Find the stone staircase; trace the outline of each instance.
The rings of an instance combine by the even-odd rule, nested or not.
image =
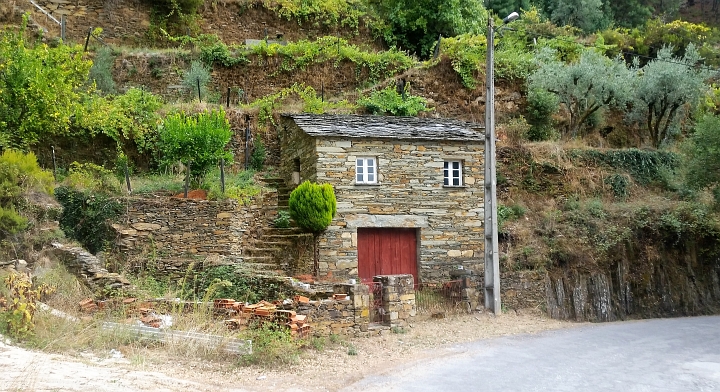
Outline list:
[[[289,197],[292,188],[287,187],[284,180],[280,178],[268,178],[263,180],[268,187],[277,189],[277,205],[265,206],[263,214],[264,228],[261,235],[248,247],[244,248],[241,265],[257,274],[275,276],[281,275],[285,276],[305,274],[312,274],[313,235],[304,232],[292,222],[290,228],[274,228],[274,221],[278,215],[278,211],[287,210]]]

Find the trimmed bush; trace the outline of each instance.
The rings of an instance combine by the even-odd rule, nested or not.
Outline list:
[[[336,213],[337,205],[333,187],[329,184],[318,184],[305,181],[296,188],[291,194],[289,200],[289,208],[291,217],[295,220],[300,227],[307,231],[315,233],[319,233],[325,230],[330,224]]]

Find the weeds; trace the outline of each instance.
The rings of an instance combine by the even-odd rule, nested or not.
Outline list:
[[[0,328],[7,331],[12,336],[18,338],[26,338],[32,336],[35,332],[35,325],[34,320],[38,302],[44,297],[52,293],[54,289],[46,284],[34,285],[28,275],[21,273],[12,272],[5,277],[4,282],[8,292],[6,309],[0,309]]]
[[[246,330],[240,337],[252,340],[253,344],[253,353],[242,357],[239,363],[243,365],[280,366],[296,363],[300,357],[299,342],[295,340],[287,329],[283,328],[279,329],[269,324],[264,324],[259,327]]]

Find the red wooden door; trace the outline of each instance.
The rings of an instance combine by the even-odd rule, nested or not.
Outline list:
[[[405,274],[413,274],[416,285],[418,283],[417,264],[417,230],[412,228],[358,228],[357,238],[358,248],[358,271],[360,279],[364,282],[372,281],[372,277],[378,275]]]

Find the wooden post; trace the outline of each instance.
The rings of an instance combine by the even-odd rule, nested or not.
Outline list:
[[[63,13],[63,15],[61,15],[61,38],[63,42],[65,42],[66,34],[66,17]]]
[[[229,108],[230,104],[230,99],[231,89],[229,86],[227,89],[227,93],[226,108]]]
[[[220,175],[221,187],[221,191],[224,195],[225,191],[225,184],[224,165],[224,160],[225,159],[221,158],[220,163]]]
[[[129,176],[129,171],[127,162],[125,162],[124,166],[124,170],[126,183],[128,194],[131,194],[132,192],[131,184]]]
[[[84,52],[87,52],[90,38],[92,33],[93,29],[91,26],[88,31],[88,33],[86,39],[84,48]]]
[[[56,162],[56,158],[54,146],[51,146],[52,152],[53,171],[53,175],[55,179],[57,179],[56,172],[57,167]]]
[[[186,171],[186,175],[184,187],[184,198],[186,198],[187,200],[188,194],[189,182],[191,165],[191,161],[189,160],[187,164]]]
[[[200,83],[200,79],[198,76],[197,80],[198,96],[200,103],[201,101],[201,96]]]

